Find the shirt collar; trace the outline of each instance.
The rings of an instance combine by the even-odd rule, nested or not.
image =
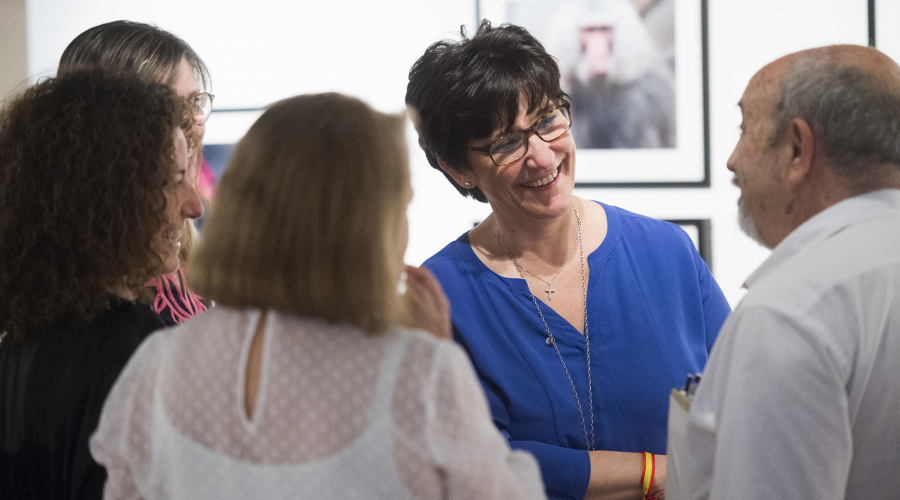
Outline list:
[[[854,223],[862,219],[873,216],[886,209],[900,211],[900,189],[886,189],[866,193],[838,202],[815,215],[791,232],[780,244],[776,246],[771,254],[744,282],[743,287],[749,289],[754,283],[758,282],[775,269],[805,248],[820,243]]]

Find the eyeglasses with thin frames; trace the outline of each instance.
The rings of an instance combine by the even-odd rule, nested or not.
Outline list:
[[[205,92],[201,92],[196,95],[190,100],[194,111],[194,115],[196,119],[208,119],[212,110],[212,105],[215,95]]]
[[[571,127],[570,103],[563,101],[562,103],[540,118],[529,128],[519,132],[515,132],[498,138],[486,146],[476,147],[471,147],[470,150],[488,154],[496,166],[503,166],[514,162],[526,155],[528,151],[529,135],[534,134],[547,143],[553,142],[567,133]]]

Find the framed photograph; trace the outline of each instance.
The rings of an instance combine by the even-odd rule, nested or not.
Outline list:
[[[711,234],[711,224],[709,219],[669,219],[666,221],[679,225],[689,236],[692,240],[700,255],[710,269],[713,269],[712,257]]]
[[[479,0],[479,16],[497,25],[507,22],[525,27],[543,43],[545,47],[559,62],[562,88],[572,99],[573,134],[577,148],[576,187],[709,187],[709,139],[707,48],[707,0]]]

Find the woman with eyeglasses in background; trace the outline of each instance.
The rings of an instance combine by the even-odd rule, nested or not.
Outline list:
[[[147,24],[120,20],[92,27],[79,35],[67,46],[60,59],[58,74],[82,67],[95,67],[134,72],[145,79],[167,85],[192,105],[195,125],[194,140],[190,146],[191,158],[190,182],[197,188],[201,177],[208,178],[212,175],[208,165],[202,161],[202,139],[205,133],[205,124],[212,110],[213,95],[205,91],[210,85],[209,73],[204,63],[190,46],[180,38],[164,30]],[[194,221],[189,219],[182,230],[179,240],[182,249],[167,265],[166,273],[152,279],[147,285],[155,290],[154,309],[168,325],[178,324],[205,310],[206,306],[186,283],[184,270],[198,235]]]
[[[164,85],[142,79],[132,73],[112,74],[98,67],[71,71],[40,83],[11,100],[0,114],[0,499],[100,499],[106,474],[88,453],[88,438],[95,431],[104,400],[127,360],[150,332],[166,326],[148,304],[153,294],[146,281],[171,270],[179,252],[178,235],[186,220],[200,215],[202,208],[190,175],[188,142],[195,130],[185,102]]]
[[[573,195],[576,151],[571,132],[570,104],[561,89],[558,63],[528,31],[512,25],[493,27],[486,20],[472,37],[434,43],[410,70],[406,99],[427,158],[461,194],[490,204],[493,214],[423,263],[440,280],[451,304],[454,337],[470,354],[492,409],[494,422],[514,447],[531,451],[538,458],[550,498],[663,498],[664,489],[667,414],[669,391],[703,368],[716,335],[730,309],[720,289],[685,232],[677,226]]]

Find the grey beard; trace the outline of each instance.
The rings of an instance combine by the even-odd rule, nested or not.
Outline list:
[[[739,209],[738,218],[738,222],[740,227],[745,233],[749,237],[762,246],[767,247],[742,197],[738,202]]]

